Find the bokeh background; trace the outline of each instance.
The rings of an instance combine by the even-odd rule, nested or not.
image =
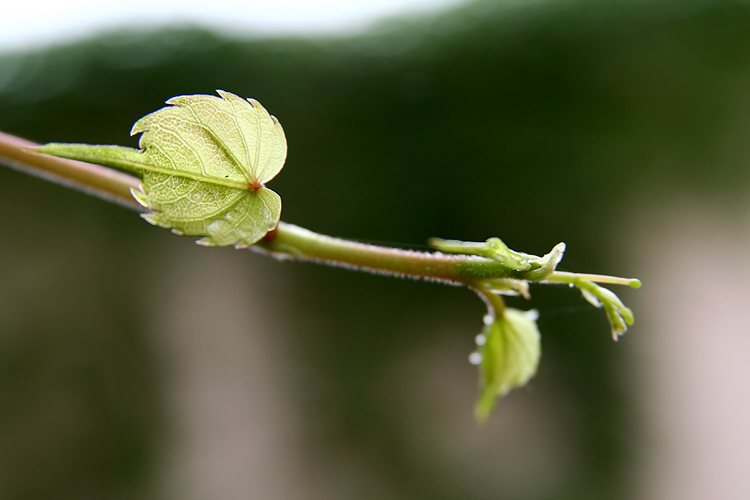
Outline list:
[[[283,220],[331,235],[418,247],[430,236],[480,241],[497,235],[517,250],[541,254],[562,240],[569,245],[561,269],[640,277],[642,290],[617,290],[636,313],[636,324],[619,343],[612,343],[604,315],[565,287],[533,287],[533,302],[512,305],[539,309],[544,354],[537,378],[501,401],[490,423],[480,427],[472,417],[477,375],[467,360],[484,313],[482,303],[464,289],[273,260],[248,251],[203,248],[149,225],[128,210],[5,168],[0,173],[0,498],[23,499],[660,499],[750,499],[750,335],[748,243],[750,168],[750,3],[739,1],[475,1],[431,13],[381,21],[355,33],[263,36],[188,27],[110,31],[91,38],[0,54],[0,130],[33,140],[137,145],[128,135],[131,124],[172,96],[225,90],[257,99],[283,123],[289,144],[288,164],[270,186],[284,198]]]

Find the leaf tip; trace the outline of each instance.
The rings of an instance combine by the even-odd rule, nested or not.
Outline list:
[[[154,216],[157,214],[151,213],[144,213],[146,214],[141,214],[140,216],[149,223],[153,225],[158,225],[158,219]]]
[[[213,240],[213,239],[207,236],[200,239],[196,241],[196,244],[202,246],[207,247],[216,246],[216,245]]]
[[[474,410],[474,415],[476,420],[480,425],[484,425],[489,421],[495,406],[497,399],[497,395],[489,391],[485,390],[480,396],[475,405]]]
[[[145,193],[140,187],[139,189],[133,188],[130,189],[131,196],[142,206],[145,208],[151,208],[148,203],[148,201]]]

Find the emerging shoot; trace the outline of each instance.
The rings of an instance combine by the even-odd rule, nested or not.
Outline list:
[[[168,105],[136,121],[130,134],[141,134],[139,150],[120,146],[51,143],[32,150],[54,157],[26,153],[23,141],[0,133],[0,155],[19,167],[34,171],[48,170],[58,179],[76,181],[76,185],[131,206],[127,193],[151,212],[142,215],[149,223],[170,229],[177,234],[200,237],[199,245],[248,247],[283,257],[463,285],[475,291],[489,307],[471,362],[479,366],[480,394],[475,409],[478,420],[487,420],[498,399],[514,388],[525,385],[536,372],[541,351],[535,313],[505,308],[502,294],[518,294],[528,298],[529,282],[566,283],[578,288],[588,302],[605,310],[615,341],[634,321],[633,314],[614,293],[599,284],[641,286],[638,280],[598,275],[560,272],[556,270],[566,248],[562,242],[542,257],[511,250],[497,237],[480,243],[432,238],[429,242],[436,252],[420,252],[363,244],[326,236],[280,221],[281,199],[264,185],[282,170],[288,149],[281,124],[256,101],[243,99],[229,92],[218,91],[219,96],[197,95],[175,97],[167,101]],[[129,172],[139,177],[140,185],[128,175],[112,175],[109,169],[86,169],[68,159],[82,161]]]

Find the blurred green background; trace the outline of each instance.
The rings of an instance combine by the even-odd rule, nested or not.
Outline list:
[[[17,499],[552,499],[707,498],[748,498],[750,376],[740,353],[747,353],[747,211],[750,145],[750,4],[738,1],[578,1],[500,2],[479,0],[440,14],[383,22],[362,34],[343,37],[239,39],[197,29],[116,32],[78,43],[0,56],[0,130],[37,141],[137,144],[128,134],[131,124],[173,95],[229,91],[259,100],[284,126],[290,149],[285,169],[270,185],[284,200],[282,219],[323,233],[374,242],[420,246],[430,236],[480,241],[497,235],[516,250],[542,254],[562,240],[569,246],[561,269],[640,277],[643,290],[617,290],[636,311],[636,324],[618,345],[610,340],[605,316],[564,287],[533,287],[533,302],[512,305],[539,309],[544,351],[539,372],[529,386],[503,399],[488,426],[473,422],[476,374],[467,359],[481,325],[484,305],[466,290],[269,259],[248,251],[202,248],[150,226],[127,210],[4,168],[0,177],[0,498]]]

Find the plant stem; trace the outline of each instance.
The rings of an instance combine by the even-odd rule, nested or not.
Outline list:
[[[423,252],[366,244],[319,234],[292,224],[280,222],[277,228],[255,246],[282,258],[287,257],[306,261],[310,261],[398,276],[407,276],[475,287],[483,280],[497,278],[520,278],[518,272],[497,261],[479,256],[446,254],[438,252]]]
[[[276,229],[268,233],[264,239],[254,246],[278,257],[309,261],[397,276],[406,276],[467,286],[481,291],[486,280],[501,279],[529,280],[527,275],[493,259],[473,255],[412,251],[355,242],[319,234],[292,224],[280,222]],[[28,148],[39,147],[35,143],[0,132],[0,160],[17,169],[139,211],[144,210],[132,197],[130,190],[139,188],[140,180],[136,177],[102,166],[29,152]],[[552,282],[576,283],[581,280],[614,284],[626,284],[636,287],[640,285],[639,281],[600,275],[586,275],[556,271],[545,280]],[[497,314],[502,314],[502,303],[494,304]]]
[[[41,177],[56,183],[96,196],[105,200],[123,205],[134,210],[143,211],[142,207],[134,200],[130,193],[131,188],[138,189],[140,182],[139,178],[103,166],[30,152],[28,149],[40,146],[30,141],[0,132],[0,159],[9,166],[29,174]]]
[[[490,313],[493,319],[502,319],[505,315],[505,303],[502,297],[498,294],[488,290],[480,289],[473,289],[487,305]]]
[[[611,276],[595,274],[575,273],[559,271],[555,271],[546,281],[553,282],[566,283],[574,285],[581,281],[586,281],[605,284],[626,285],[635,288],[639,288],[641,284],[640,280],[636,279],[615,277]]]

